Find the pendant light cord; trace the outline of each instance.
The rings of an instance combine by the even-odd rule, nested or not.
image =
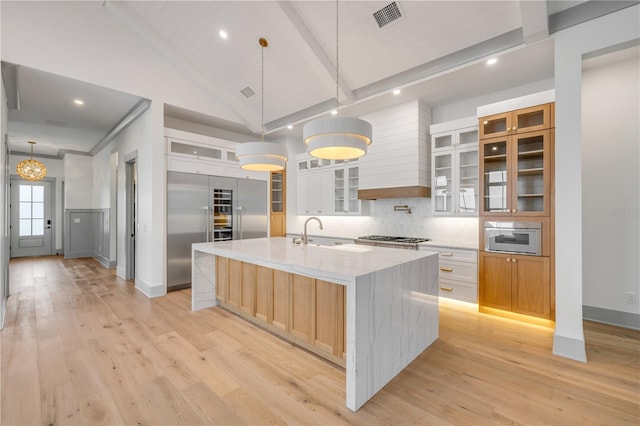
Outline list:
[[[260,38],[259,42],[261,46],[261,134],[262,132],[261,138],[261,142],[264,142],[264,50],[267,44],[266,39]]]
[[[336,114],[337,116],[339,105],[339,44],[338,40],[339,28],[339,7],[338,0],[336,0]]]

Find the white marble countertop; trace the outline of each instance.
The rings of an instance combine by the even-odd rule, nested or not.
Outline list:
[[[430,241],[419,244],[421,250],[432,246],[435,247],[442,247],[454,249],[477,250],[479,249],[479,242],[477,241],[466,242],[456,241],[450,241],[438,240],[436,241]]]
[[[192,244],[193,250],[231,258],[263,266],[294,273],[298,273],[330,281],[348,283],[357,277],[436,254],[435,252],[418,250],[402,250],[391,248],[347,244],[335,246],[325,246],[293,244],[290,238],[276,237]]]

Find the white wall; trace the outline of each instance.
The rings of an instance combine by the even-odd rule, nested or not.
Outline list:
[[[63,161],[55,158],[35,158],[47,167],[47,178],[55,178],[55,183],[54,188],[55,192],[54,205],[54,225],[55,229],[54,244],[54,248],[57,252],[61,252],[63,239],[62,230],[63,219],[62,198],[62,181],[64,180]],[[10,160],[9,171],[11,175],[16,175],[16,167],[19,162],[30,158],[30,156],[14,155],[10,155],[9,160]]]
[[[63,203],[65,209],[89,209],[93,208],[93,173],[92,166],[93,162],[92,157],[72,154],[66,154],[62,161],[63,167],[63,173],[65,184],[65,191]]]
[[[559,32],[554,35],[555,47],[556,132],[555,136],[556,204],[556,322],[553,353],[577,360],[586,361],[586,355],[582,322],[583,284],[582,219],[582,168],[581,69],[583,55],[640,38],[640,6],[636,5],[625,9]]]
[[[640,183],[640,63],[637,56],[620,58],[620,52],[606,55],[607,61],[594,68],[589,66],[582,72],[582,114],[583,244],[583,305],[640,315],[640,303],[625,304],[625,291],[640,294]],[[624,49],[638,52],[640,46]]]
[[[8,108],[3,80],[0,84],[0,177],[0,200],[2,200],[0,211],[0,262],[1,266],[0,271],[0,330],[4,325],[4,320],[6,309],[6,302],[9,295],[6,289],[9,285],[8,280],[8,261],[9,255],[8,251],[9,241],[9,228],[6,222],[8,216],[6,211],[7,207],[6,199],[7,187],[6,177],[8,173],[7,166],[7,158],[5,142],[6,139],[8,119]]]

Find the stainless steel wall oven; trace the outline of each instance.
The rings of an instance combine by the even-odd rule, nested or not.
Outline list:
[[[541,256],[542,223],[538,222],[506,222],[488,221],[484,223],[485,235],[485,251]]]

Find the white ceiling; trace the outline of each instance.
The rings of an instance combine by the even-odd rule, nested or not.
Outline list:
[[[554,31],[553,25],[568,26],[615,9],[600,2],[561,1],[398,1],[404,17],[380,30],[372,15],[391,1],[344,1],[339,1],[339,62],[341,115],[358,115],[419,97],[432,107],[553,77],[553,43],[547,36]],[[288,124],[299,126],[309,119],[329,112],[336,105],[336,1],[117,1],[108,4],[133,30],[150,42],[149,49],[156,49],[190,76],[208,94],[235,112],[239,122],[229,123],[204,114],[167,106],[164,114],[206,125],[213,123],[230,131],[247,134],[261,132],[261,52],[264,53],[264,123],[269,139],[284,135]],[[41,153],[57,153],[56,149],[90,152],[140,99],[135,97],[26,68],[20,67],[20,85],[21,110],[9,113],[11,150],[16,150],[28,140],[36,140]],[[500,57],[497,65],[488,68],[483,61],[490,56]],[[249,85],[257,94],[248,99],[239,92]],[[80,108],[70,103],[74,97],[85,97],[85,106]],[[263,52],[258,43],[261,36],[270,42]],[[398,98],[389,94],[397,86],[404,90]],[[223,29],[230,35],[226,41],[219,37],[218,32]],[[65,127],[52,125],[45,120],[68,123]],[[588,8],[597,2],[600,8]]]

